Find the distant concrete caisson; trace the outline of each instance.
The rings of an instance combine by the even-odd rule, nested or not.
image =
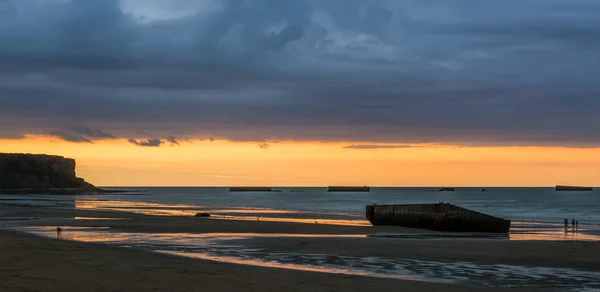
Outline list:
[[[445,187],[441,188],[437,191],[442,192],[454,192],[455,190],[455,188],[453,187]]]
[[[271,192],[274,190],[270,187],[230,187],[229,190],[231,192]]]
[[[370,187],[366,186],[358,186],[360,187],[352,186],[329,186],[328,188],[328,192],[370,192]]]
[[[573,186],[563,186],[559,185],[555,187],[556,192],[557,191],[593,191],[594,189],[593,187],[589,187]]]

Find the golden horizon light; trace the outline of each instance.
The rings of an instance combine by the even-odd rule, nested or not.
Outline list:
[[[282,141],[271,143],[269,147],[261,148],[258,142],[236,142],[224,140],[206,141],[194,140],[176,145],[164,145],[160,147],[141,147],[130,143],[125,139],[102,140],[91,143],[72,143],[45,136],[28,136],[22,139],[0,140],[0,152],[45,154],[58,155],[77,159],[77,175],[98,186],[316,186],[339,185],[400,186],[454,186],[458,187],[481,186],[552,186],[560,184],[595,186],[600,185],[600,148],[530,147],[458,147],[454,145],[422,144],[412,144],[397,148],[377,148],[372,143]],[[348,145],[373,145],[375,149],[348,149]]]

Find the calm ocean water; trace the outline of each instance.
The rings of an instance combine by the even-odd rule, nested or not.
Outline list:
[[[557,192],[552,188],[486,188],[486,192],[479,188],[457,188],[455,192],[438,192],[436,188],[373,188],[371,192],[357,193],[328,193],[325,188],[276,188],[279,192],[253,192],[247,193],[229,192],[227,188],[180,188],[154,187],[152,188],[117,188],[139,192],[135,195],[122,195],[94,196],[93,198],[122,201],[142,202],[160,204],[178,204],[209,207],[229,207],[281,209],[312,212],[335,213],[346,213],[364,217],[365,205],[373,203],[382,204],[428,203],[447,202],[482,212],[516,221],[536,221],[561,223],[566,218],[574,218],[585,224],[600,224],[600,192],[597,188],[594,192]]]

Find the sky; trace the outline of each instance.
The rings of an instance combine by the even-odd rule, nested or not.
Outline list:
[[[331,184],[384,185],[532,185],[577,184],[600,185],[600,84],[596,82],[600,72],[600,2],[593,0],[450,0],[47,0],[0,0],[0,151],[60,154],[78,159],[78,174],[99,185],[327,185]]]

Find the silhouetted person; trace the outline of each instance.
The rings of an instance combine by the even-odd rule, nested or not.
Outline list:
[[[62,237],[62,229],[59,227],[56,228],[57,235],[57,239],[61,239]]]
[[[572,228],[575,229],[575,219],[572,219]]]
[[[568,229],[568,220],[566,217],[564,220],[564,225],[565,229]]]

